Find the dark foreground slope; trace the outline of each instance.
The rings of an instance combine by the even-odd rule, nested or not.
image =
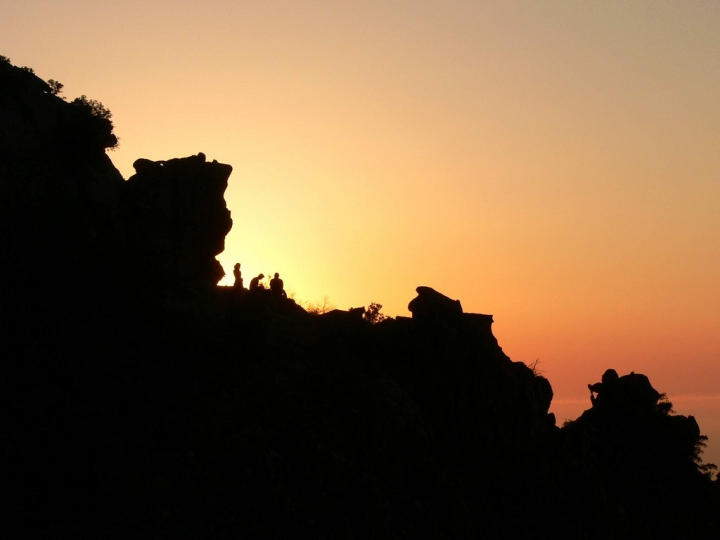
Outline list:
[[[111,124],[84,107],[62,101],[36,76],[0,61],[0,248],[3,254],[0,294],[2,359],[1,387],[3,528],[28,537],[273,538],[681,538],[717,536],[717,483],[704,476],[694,460],[701,434],[691,419],[672,415],[645,383],[626,391],[599,389],[595,408],[561,430],[547,413],[553,396],[549,382],[503,354],[491,332],[491,316],[463,313],[424,287],[412,305],[414,316],[371,324],[350,311],[312,316],[288,300],[215,287],[220,274],[215,258],[232,223],[222,196],[232,168],[197,156],[163,162],[137,161],[135,175],[125,183],[104,152],[115,141]]]

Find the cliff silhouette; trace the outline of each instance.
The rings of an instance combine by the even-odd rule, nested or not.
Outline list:
[[[644,375],[609,373],[590,388],[593,399],[584,415],[560,428],[549,411],[553,395],[549,380],[505,355],[492,334],[492,315],[465,313],[460,302],[422,285],[408,302],[412,316],[369,322],[358,309],[313,315],[287,298],[216,285],[224,274],[216,258],[233,223],[223,197],[232,168],[199,155],[163,161],[136,160],[136,174],[125,181],[105,152],[117,144],[108,110],[92,100],[69,102],[31,71],[0,59],[0,222],[2,334],[2,480],[9,537],[276,538],[716,538],[720,513],[720,489],[699,457],[704,439],[694,418],[671,414],[671,406]]]

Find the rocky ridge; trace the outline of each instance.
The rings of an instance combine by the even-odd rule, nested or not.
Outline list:
[[[699,467],[700,429],[691,417],[675,416],[646,377],[631,373],[596,389],[596,402],[581,418],[560,429],[548,412],[553,395],[549,381],[503,353],[491,331],[492,315],[463,313],[461,303],[423,286],[408,307],[413,315],[371,324],[349,311],[313,316],[289,300],[215,286],[222,274],[216,259],[232,223],[223,196],[232,167],[207,160],[203,154],[158,162],[137,160],[136,174],[125,182],[104,151],[117,143],[109,120],[53,94],[53,88],[30,72],[0,61],[0,247],[5,255],[0,284],[4,377],[0,383],[5,425],[2,472],[11,519],[3,525],[33,536],[102,535],[111,529],[121,536],[192,538],[222,537],[363,538],[447,537],[674,538],[711,536],[718,528],[719,488]]]

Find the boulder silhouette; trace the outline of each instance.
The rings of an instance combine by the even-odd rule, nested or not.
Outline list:
[[[453,300],[429,287],[421,286],[416,288],[418,296],[409,303],[408,308],[414,319],[423,320],[450,319],[456,318],[463,313],[462,306],[459,300]]]

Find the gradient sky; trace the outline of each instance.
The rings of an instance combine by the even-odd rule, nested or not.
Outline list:
[[[136,158],[164,159],[202,153],[235,167],[225,196],[235,222],[220,259],[229,275],[235,262],[241,262],[246,280],[258,273],[279,272],[297,299],[314,303],[326,298],[343,310],[377,301],[388,315],[405,315],[417,285],[427,285],[461,301],[466,311],[494,314],[494,335],[513,360],[535,361],[554,386],[558,419],[573,418],[589,405],[587,383],[598,381],[605,368],[646,373],[657,390],[667,393],[680,414],[694,414],[711,441],[705,459],[720,464],[720,107],[720,2],[710,1],[311,1],[0,0],[0,52],[15,64],[31,66],[41,78],[63,81],[67,98],[85,94],[111,109],[121,147],[109,155],[127,179]]]

